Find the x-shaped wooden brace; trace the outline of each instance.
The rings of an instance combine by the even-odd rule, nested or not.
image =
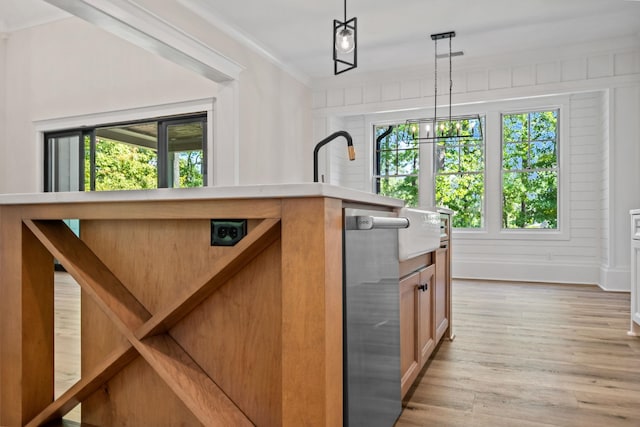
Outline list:
[[[27,426],[38,426],[60,418],[89,396],[138,356],[142,357],[169,386],[190,411],[206,426],[249,426],[253,424],[177,342],[166,332],[238,272],[250,261],[280,237],[280,219],[265,219],[244,238],[216,261],[209,272],[194,291],[154,314],[150,313],[131,293],[96,255],[60,220],[24,220],[25,224],[30,230],[113,322],[129,342],[114,349],[110,355],[90,373],[84,376],[65,393],[40,412]]]

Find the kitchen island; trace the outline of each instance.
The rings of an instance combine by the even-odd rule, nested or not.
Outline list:
[[[348,205],[389,212],[403,205],[400,201],[322,184],[280,185],[97,193],[55,193],[0,196],[0,426],[39,425],[58,419],[82,401],[82,420],[89,425],[180,425],[341,426],[343,418],[342,297],[342,209]],[[53,293],[54,259],[64,267],[81,286],[81,379],[58,399],[53,400]],[[214,226],[225,225],[224,238],[240,222],[247,234],[233,246],[213,246]],[[80,220],[79,239],[62,220]]]

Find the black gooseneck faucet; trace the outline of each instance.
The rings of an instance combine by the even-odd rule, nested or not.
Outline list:
[[[322,140],[315,146],[314,153],[314,182],[318,182],[318,153],[320,148],[329,142],[336,138],[340,136],[344,137],[347,141],[348,155],[350,161],[355,160],[355,152],[351,135],[345,131],[336,131]]]

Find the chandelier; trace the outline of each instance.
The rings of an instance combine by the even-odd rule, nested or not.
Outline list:
[[[431,38],[434,42],[434,107],[433,116],[429,118],[411,119],[407,120],[407,124],[411,125],[411,129],[419,135],[415,139],[420,143],[429,143],[442,142],[446,140],[453,140],[457,141],[482,138],[482,121],[478,114],[452,116],[452,91],[453,87],[452,72],[452,57],[464,55],[462,51],[452,52],[452,38],[456,36],[454,31],[449,32],[432,34]],[[444,116],[438,117],[437,112],[438,86],[438,60],[448,58],[449,66],[448,116]],[[438,40],[448,39],[448,52],[439,54],[438,51]]]

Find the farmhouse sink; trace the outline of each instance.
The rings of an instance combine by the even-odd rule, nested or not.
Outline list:
[[[408,218],[410,223],[408,228],[398,230],[399,244],[399,260],[401,261],[433,251],[440,246],[440,214],[434,211],[424,210],[416,208],[402,208],[399,212],[398,216]]]

